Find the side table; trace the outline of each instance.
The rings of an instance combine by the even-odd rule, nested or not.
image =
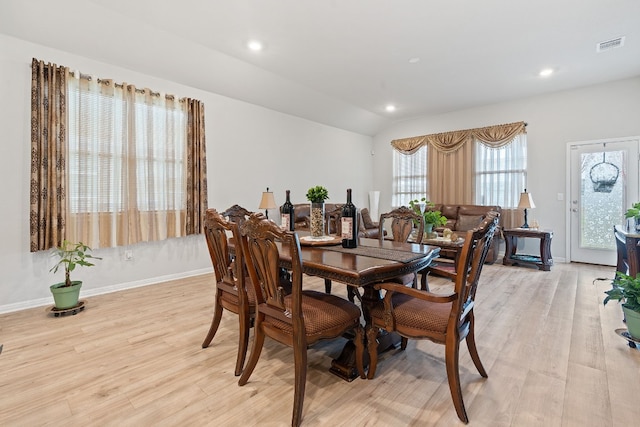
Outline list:
[[[504,229],[503,233],[506,245],[503,261],[503,265],[509,266],[519,264],[536,266],[539,270],[550,271],[553,261],[551,254],[551,242],[553,235],[553,231],[549,230],[541,230],[525,228],[517,228],[513,229]],[[517,248],[518,238],[535,238],[540,239],[540,250],[539,255],[516,254]]]

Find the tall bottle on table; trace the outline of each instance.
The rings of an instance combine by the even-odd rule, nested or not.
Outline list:
[[[352,190],[347,188],[347,203],[343,206],[341,214],[341,227],[342,247],[347,248],[357,248],[358,226],[358,221],[357,208],[352,202]]]
[[[286,199],[285,203],[281,207],[281,228],[285,230],[294,231],[295,226],[294,217],[294,205],[290,201],[290,190],[286,190]]]

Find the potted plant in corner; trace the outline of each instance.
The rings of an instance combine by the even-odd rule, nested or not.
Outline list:
[[[622,308],[624,313],[629,334],[636,340],[640,340],[640,273],[637,274],[635,278],[617,271],[615,279],[612,282],[612,288],[604,293],[608,295],[603,302],[605,305],[611,300],[623,301]]]
[[[55,304],[55,309],[60,310],[70,309],[78,306],[79,293],[82,285],[82,281],[71,281],[70,274],[78,266],[95,266],[88,259],[101,259],[90,254],[91,248],[81,242],[74,243],[64,240],[61,247],[57,247],[52,250],[52,256],[58,259],[57,263],[50,269],[53,273],[57,272],[59,268],[64,267],[65,273],[65,281],[49,286],[53,295]]]
[[[311,237],[319,239],[323,237],[325,228],[324,223],[325,219],[324,204],[325,200],[329,198],[327,188],[320,186],[310,187],[306,194],[307,199],[311,202],[310,213],[310,229]]]

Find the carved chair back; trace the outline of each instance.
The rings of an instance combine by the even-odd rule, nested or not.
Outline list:
[[[341,235],[341,225],[342,211],[343,205],[337,205],[330,211],[326,211],[327,234],[332,234]]]
[[[204,230],[205,238],[214,269],[217,282],[224,282],[235,285],[236,279],[231,267],[233,259],[229,249],[229,233],[235,238],[239,235],[238,224],[232,221],[227,221],[216,209],[210,208],[205,213]]]
[[[456,277],[455,290],[461,297],[459,300],[459,309],[461,324],[465,321],[464,311],[465,305],[474,301],[477,288],[483,266],[498,225],[500,213],[494,211],[490,211],[477,228],[467,231],[466,239],[470,240],[465,242],[456,272]]]
[[[235,223],[239,226],[250,216],[252,212],[242,207],[237,204],[235,204],[222,213],[223,216],[227,217],[230,221]]]
[[[416,233],[415,242],[421,243],[424,232],[424,217],[406,206],[402,206],[389,212],[380,215],[379,226],[379,239],[382,240],[389,237],[389,233],[394,241],[401,242],[407,242],[416,227]],[[390,233],[385,231],[386,223],[391,221]]]

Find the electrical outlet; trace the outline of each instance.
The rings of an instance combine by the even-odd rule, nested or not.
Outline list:
[[[125,260],[127,260],[128,261],[133,259],[133,255],[132,250],[125,250],[124,254]]]

